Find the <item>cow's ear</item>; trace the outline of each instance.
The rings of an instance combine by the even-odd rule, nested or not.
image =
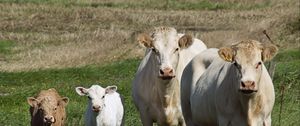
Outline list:
[[[145,47],[149,48],[153,47],[153,41],[149,34],[143,33],[142,33],[138,35],[137,40],[140,44],[145,46]]]
[[[68,104],[69,100],[69,98],[68,97],[64,97],[60,99],[62,100],[59,101],[59,104],[66,106]]]
[[[278,49],[275,45],[271,44],[265,44],[267,45],[263,45],[262,54],[262,60],[263,62],[268,61],[269,61],[277,54],[278,50]]]
[[[179,39],[178,43],[180,48],[184,49],[187,48],[192,45],[193,41],[193,37],[190,35],[184,35]]]
[[[37,107],[39,103],[39,100],[35,99],[37,98],[32,97],[28,97],[27,100],[28,104],[32,107]]]
[[[89,90],[83,87],[76,87],[76,89],[75,89],[78,95],[79,94],[80,96],[84,96],[87,95],[88,91]]]
[[[233,62],[234,56],[234,50],[232,48],[228,47],[223,47],[219,49],[218,53],[220,57],[224,60],[228,62]]]
[[[105,93],[108,94],[113,93],[117,91],[117,86],[113,86],[115,85],[111,86],[107,86],[105,90]]]

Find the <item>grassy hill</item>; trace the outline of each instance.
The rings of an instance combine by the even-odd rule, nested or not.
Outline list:
[[[242,39],[254,39],[264,42],[269,42],[261,31],[266,29],[275,43],[280,45],[280,52],[274,60],[276,64],[275,74],[273,78],[276,92],[276,101],[272,115],[273,125],[278,126],[300,125],[298,119],[300,115],[300,10],[300,2],[296,0],[214,0],[192,0],[188,1],[182,0],[167,0],[162,2],[158,0],[113,0],[109,1],[93,0],[89,1],[83,0],[0,0],[0,118],[0,124],[16,126],[29,124],[30,120],[26,98],[35,95],[40,90],[55,87],[62,96],[70,97],[70,102],[67,107],[68,125],[83,125],[83,115],[86,108],[87,98],[78,96],[75,91],[76,86],[88,87],[94,84],[106,85],[118,85],[118,91],[125,97],[126,107],[126,124],[130,126],[141,125],[139,117],[131,98],[131,82],[138,66],[140,60],[144,53],[142,48],[134,41],[137,34],[148,30],[155,26],[171,26],[176,28],[178,32],[190,34],[201,39],[210,47],[218,47],[231,44]]]

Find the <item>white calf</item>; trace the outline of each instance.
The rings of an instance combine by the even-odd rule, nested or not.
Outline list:
[[[86,113],[86,118],[85,122],[87,126],[118,126],[123,125],[123,122],[124,110],[120,95],[116,92],[117,88],[116,86],[109,86],[105,88],[100,87],[102,86],[97,85],[93,85],[88,89],[87,89],[83,87],[76,87],[76,91],[79,95],[84,96],[88,96],[89,100],[89,102]]]

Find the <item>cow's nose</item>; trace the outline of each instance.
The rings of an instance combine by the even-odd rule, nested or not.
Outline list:
[[[165,69],[160,69],[160,74],[163,76],[173,76],[173,69],[169,68],[163,68]]]
[[[101,107],[99,105],[95,105],[93,106],[92,107],[93,111],[98,112],[99,112]]]
[[[52,116],[45,116],[44,118],[44,122],[50,123],[54,123],[55,121],[54,117]]]
[[[255,82],[253,81],[242,81],[241,83],[241,87],[239,87],[243,90],[254,90],[255,88]]]

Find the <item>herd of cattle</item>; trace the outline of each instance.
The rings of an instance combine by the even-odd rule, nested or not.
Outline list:
[[[215,126],[219,125],[234,126],[271,126],[271,112],[273,108],[275,97],[273,83],[263,63],[272,59],[276,54],[278,50],[276,46],[270,43],[263,43],[253,40],[244,40],[228,47],[214,48],[207,49],[206,45],[200,40],[189,35],[179,34],[173,27],[157,27],[150,33],[142,33],[137,37],[137,41],[146,48],[146,53],[139,66],[132,84],[132,93],[133,101],[139,112],[143,126],[152,126],[155,122],[161,126]],[[81,96],[87,96],[89,99],[85,117],[85,124],[88,126],[117,126],[124,125],[124,104],[121,96],[117,91],[117,86],[109,86],[105,88],[98,85],[92,85],[90,88],[76,87],[75,91]],[[66,97],[61,97],[54,88],[47,90],[43,90],[35,97],[29,97],[27,100],[30,106],[31,121],[31,125],[36,126],[44,125],[63,126],[66,119],[65,107],[70,100]]]

